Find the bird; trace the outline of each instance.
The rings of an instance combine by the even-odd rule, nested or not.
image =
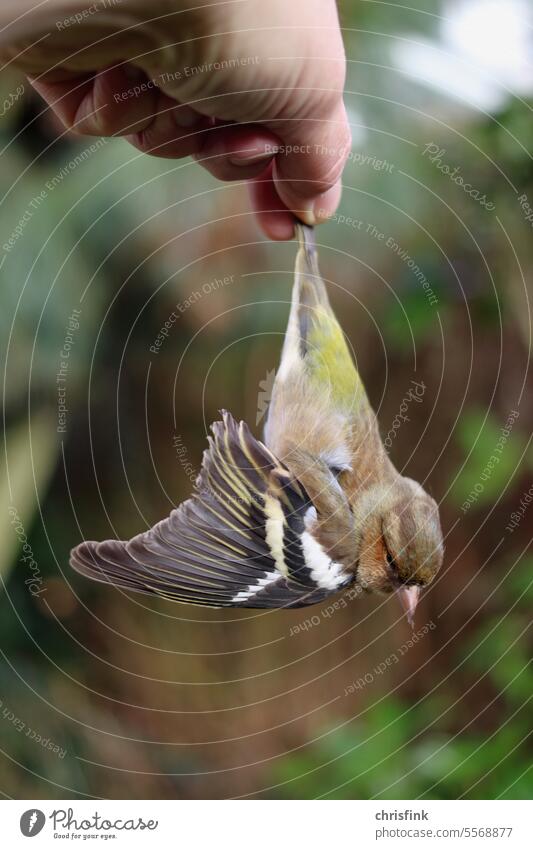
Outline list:
[[[350,586],[364,592],[397,596],[412,627],[421,589],[431,584],[443,562],[444,547],[437,503],[419,483],[398,473],[385,449],[378,424],[346,338],[330,304],[325,283],[320,274],[313,228],[297,221],[298,247],[289,317],[262,440],[257,439],[246,424],[223,409],[220,420],[213,423],[193,495],[157,524],[128,540],[83,541],[71,551],[70,565],[92,580],[178,602],[214,607],[267,609],[303,607],[320,603]]]

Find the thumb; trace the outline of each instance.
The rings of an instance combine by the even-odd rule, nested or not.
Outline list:
[[[271,127],[281,139],[281,145],[274,162],[273,178],[277,193],[284,204],[306,223],[313,225],[332,216],[339,202],[341,193],[341,175],[351,147],[351,134],[343,101],[339,98],[329,112],[319,118],[300,118]]]

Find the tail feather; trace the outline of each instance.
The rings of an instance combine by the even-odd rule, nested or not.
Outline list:
[[[301,343],[305,346],[310,324],[317,309],[321,308],[332,314],[325,285],[320,274],[313,228],[297,223],[296,228],[299,244],[299,249],[296,260],[295,275],[295,282],[292,298],[292,307],[297,311],[297,322],[300,326]]]
[[[341,328],[330,305],[325,284],[320,274],[313,229],[298,222],[296,226],[299,248],[297,255],[290,313],[279,367],[275,378],[265,431],[265,442],[282,457],[286,456],[295,434],[304,433],[309,441],[308,425],[322,423],[322,443],[327,444],[329,431],[338,433],[342,416],[351,417],[369,405],[352,356]]]
[[[303,362],[309,350],[309,338],[320,313],[329,315],[334,319],[324,282],[320,274],[313,229],[298,222],[296,226],[299,248],[296,259],[294,284],[292,291],[291,307],[278,374],[282,378]]]

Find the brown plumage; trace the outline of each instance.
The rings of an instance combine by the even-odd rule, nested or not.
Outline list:
[[[325,285],[320,275],[311,228],[298,224],[299,246],[289,321],[265,430],[265,445],[254,438],[244,423],[237,424],[227,412],[214,427],[195,495],[153,528],[130,540],[83,543],[71,552],[72,567],[95,579],[180,601],[215,606],[276,607],[312,605],[353,582],[370,592],[389,593],[397,591],[411,622],[421,588],[431,583],[443,561],[443,543],[437,505],[418,483],[398,474],[385,451],[376,420],[346,341],[330,305]]]

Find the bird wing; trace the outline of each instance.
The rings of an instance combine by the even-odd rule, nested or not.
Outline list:
[[[264,608],[297,607],[318,603],[350,583],[354,577],[331,559],[310,532],[308,526],[316,516],[316,511],[303,487],[264,444],[255,439],[244,422],[237,423],[229,413],[223,411],[223,420],[213,424],[194,495],[152,528],[128,541],[108,540],[101,542],[86,541],[71,551],[70,563],[74,569],[88,577],[126,589],[156,595],[175,601],[206,606]]]

